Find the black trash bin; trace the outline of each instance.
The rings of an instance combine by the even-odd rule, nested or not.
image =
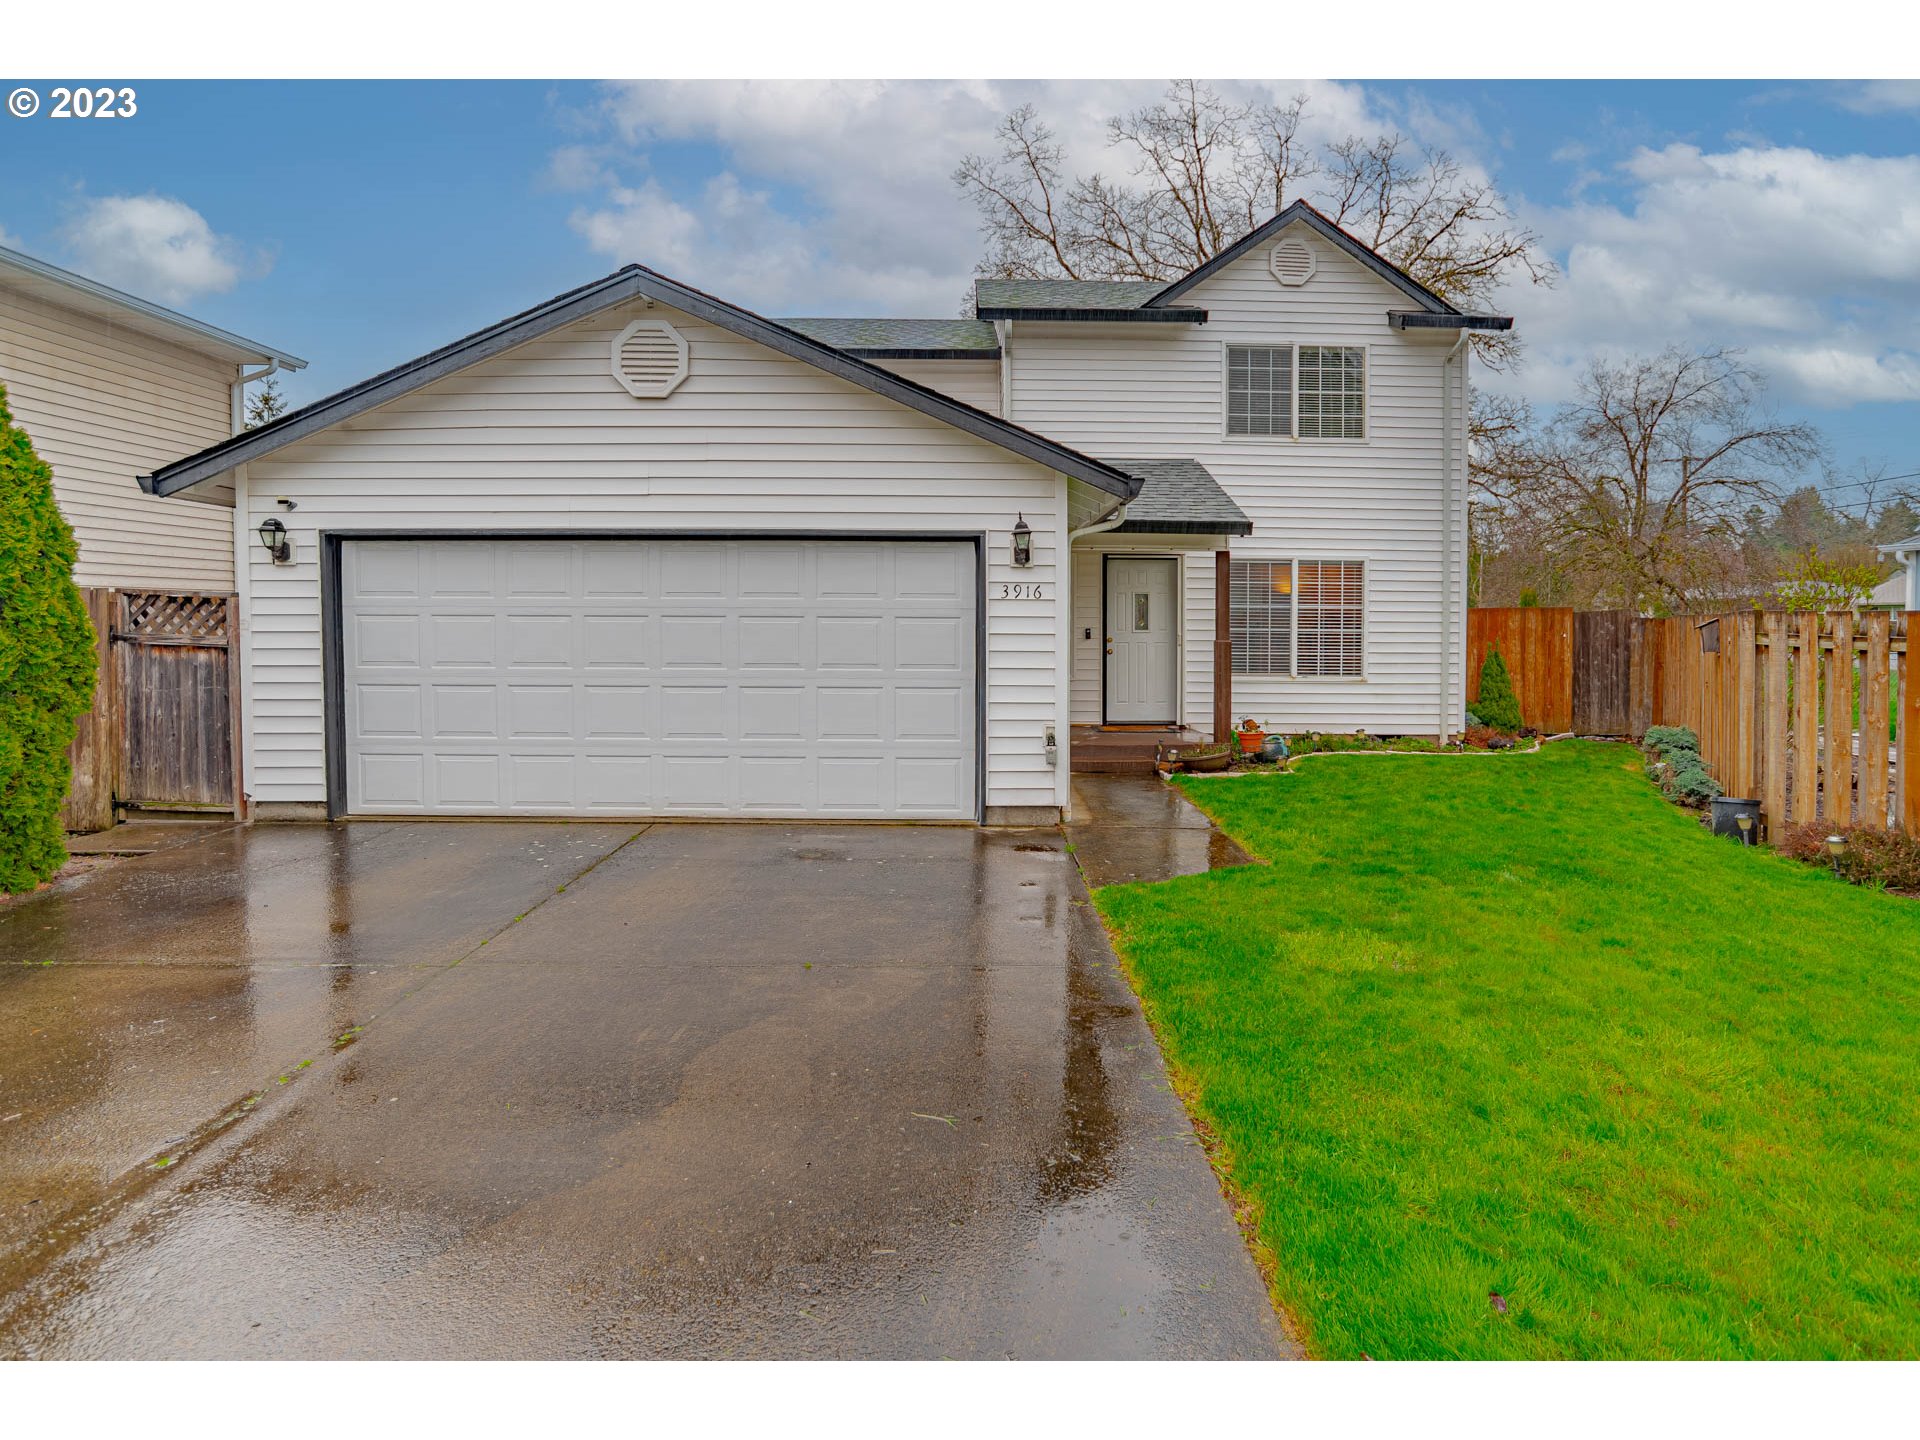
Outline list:
[[[1749,845],[1758,844],[1761,830],[1761,802],[1757,800],[1728,797],[1719,797],[1711,800],[1711,827],[1715,835],[1728,836]],[[1741,816],[1751,817],[1751,825],[1743,830],[1739,823]]]

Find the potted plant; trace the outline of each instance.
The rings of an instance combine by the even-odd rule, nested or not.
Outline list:
[[[1241,721],[1237,731],[1238,739],[1242,753],[1251,755],[1260,753],[1266,735],[1258,721],[1251,717],[1246,717]]]
[[[1207,773],[1223,771],[1229,768],[1232,756],[1231,747],[1225,742],[1188,747],[1180,752],[1180,761],[1186,770],[1196,773]]]

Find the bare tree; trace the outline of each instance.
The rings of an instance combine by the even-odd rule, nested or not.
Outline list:
[[[1590,602],[1674,613],[1705,599],[1722,598],[1743,581],[1741,538],[1751,511],[1777,505],[1780,483],[1820,458],[1820,441],[1811,426],[1780,420],[1760,404],[1761,378],[1732,351],[1716,348],[1693,352],[1670,348],[1657,355],[1592,363],[1580,382],[1579,397],[1542,428],[1510,437],[1500,449],[1476,458],[1476,480],[1492,506],[1489,517],[1533,545],[1549,545],[1566,567],[1584,577]]]
[[[1299,138],[1309,98],[1299,95],[1284,105],[1227,101],[1203,81],[1174,81],[1160,102],[1110,120],[1106,140],[1126,164],[1121,179],[1096,173],[1068,179],[1062,147],[1030,104],[1007,116],[998,131],[998,156],[967,155],[954,174],[955,184],[977,205],[987,249],[977,273],[995,277],[1173,281],[1220,253],[1297,198],[1302,198],[1452,305],[1486,309],[1501,282],[1522,275],[1534,283],[1550,284],[1557,273],[1533,232],[1515,222],[1495,184],[1474,177],[1444,150],[1414,147],[1403,136],[1351,137],[1313,152]],[[1482,332],[1474,335],[1477,353],[1498,366],[1517,354],[1512,336]]]

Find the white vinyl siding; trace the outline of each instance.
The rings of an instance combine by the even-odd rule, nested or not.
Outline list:
[[[1064,485],[1056,474],[963,431],[667,307],[634,305],[595,316],[463,371],[247,466],[248,525],[280,515],[294,543],[294,563],[276,567],[256,544],[245,552],[252,584],[248,789],[261,802],[315,802],[325,799],[318,540],[321,531],[474,533],[490,531],[812,533],[985,536],[985,806],[1059,806],[1066,800],[1066,770],[1046,764],[1045,730],[1066,720],[1060,656]],[[690,346],[689,376],[664,400],[636,401],[611,377],[608,357],[613,336],[640,315],[671,321]],[[1009,560],[1011,526],[1022,512],[1033,529],[1034,564],[1016,572]],[[1002,599],[1000,584],[1017,580],[1040,590]]]
[[[58,306],[0,284],[0,383],[7,389],[7,404],[53,472],[55,496],[79,541],[77,584],[177,590],[230,590],[233,582],[232,512],[217,503],[156,500],[140,491],[135,477],[227,437],[231,431],[230,386],[235,367],[97,317]]]
[[[872,363],[902,377],[996,416],[1001,415],[1002,401],[1000,366],[998,360],[900,360],[884,359]]]
[[[1465,564],[1464,361],[1444,366],[1454,335],[1401,333],[1389,327],[1387,311],[1409,307],[1408,297],[1315,235],[1304,238],[1315,249],[1316,271],[1308,284],[1287,288],[1272,278],[1265,248],[1207,279],[1186,297],[1210,313],[1205,326],[1017,323],[1010,364],[1015,414],[1021,424],[1096,456],[1196,458],[1248,514],[1254,533],[1229,541],[1234,558],[1289,560],[1310,555],[1366,562],[1365,678],[1239,675],[1233,680],[1233,715],[1253,717],[1275,729],[1432,734],[1445,710],[1459,723],[1462,611],[1453,615],[1454,674],[1443,679],[1442,575],[1452,569],[1458,598]],[[1365,352],[1365,438],[1256,439],[1227,435],[1226,346],[1354,348]],[[1451,376],[1455,441],[1451,495],[1443,481],[1443,376]],[[1191,658],[1213,606],[1188,603],[1185,643]],[[1075,664],[1075,717],[1087,713],[1080,698],[1087,672]],[[1442,546],[1443,509],[1451,517],[1451,532]]]

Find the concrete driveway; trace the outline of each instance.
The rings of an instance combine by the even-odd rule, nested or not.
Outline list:
[[[238,829],[117,866],[0,912],[0,1355],[63,1357],[1273,1357],[1289,1349],[1059,834],[950,828],[444,823]]]

